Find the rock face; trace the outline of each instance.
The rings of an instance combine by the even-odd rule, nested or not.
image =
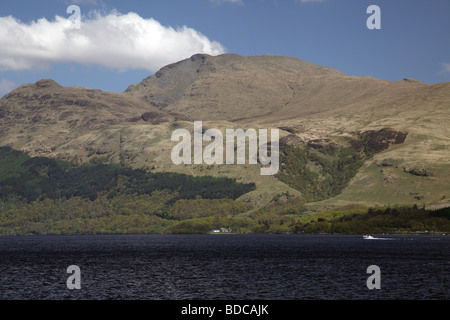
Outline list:
[[[41,88],[61,88],[63,87],[54,81],[55,80],[49,79],[44,79],[40,80],[35,83],[36,87]]]
[[[399,132],[388,128],[384,128],[378,131],[374,130],[371,130],[359,133],[359,134],[366,149],[366,152],[373,154],[387,149],[390,145],[395,144],[401,144],[405,141],[408,134],[407,132]]]

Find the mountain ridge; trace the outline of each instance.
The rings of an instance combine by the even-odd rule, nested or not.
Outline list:
[[[295,114],[297,117],[348,105],[363,100],[374,99],[381,93],[394,90],[401,91],[409,91],[420,86],[428,86],[418,81],[409,79],[395,82],[377,79],[372,77],[349,76],[331,68],[315,65],[297,58],[278,56],[257,56],[243,57],[233,54],[225,54],[219,56],[197,55],[162,68],[152,76],[147,77],[142,81],[127,88],[124,93],[141,99],[149,103],[163,102],[162,109],[175,111],[205,120],[221,120],[236,121],[255,117],[264,119],[265,114],[272,120],[275,112]],[[232,93],[235,98],[226,104],[224,98]],[[254,112],[244,112],[243,108],[252,110]],[[261,99],[261,92],[266,92],[265,96]],[[199,104],[204,111],[199,113]],[[229,108],[229,113],[223,110]]]
[[[258,189],[242,197],[257,203],[267,203],[273,195],[285,192],[300,193],[275,177],[260,177],[257,169],[250,166],[176,166],[171,163],[170,154],[173,145],[170,136],[175,128],[186,128],[192,131],[192,120],[202,120],[205,128],[280,128],[280,137],[297,147],[345,146],[362,132],[379,131],[389,127],[392,131],[408,133],[402,144],[392,145],[367,159],[340,195],[323,202],[324,206],[360,201],[375,204],[396,201],[403,203],[416,203],[418,196],[423,203],[443,203],[448,196],[443,190],[449,190],[450,154],[450,130],[449,126],[450,82],[428,84],[412,79],[389,81],[370,77],[350,76],[331,68],[315,65],[298,58],[268,55],[245,57],[234,54],[215,56],[197,54],[164,67],[139,83],[130,85],[122,94],[80,87],[63,87],[51,79],[43,79],[31,84],[25,84],[0,98],[0,146],[8,146],[35,155],[41,155],[79,162],[96,162],[119,163],[152,171],[172,171],[196,175],[230,176],[244,182],[255,182]],[[426,168],[434,175],[418,176],[408,172],[422,172]],[[318,169],[312,160],[304,165],[314,171]]]

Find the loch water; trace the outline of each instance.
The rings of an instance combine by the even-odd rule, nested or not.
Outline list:
[[[363,235],[271,235],[209,234],[205,235],[97,235],[75,236],[21,236],[0,238],[0,300],[60,300],[64,299],[95,300],[242,300],[335,300],[445,300],[450,298],[450,235],[380,235],[371,240],[363,239]],[[380,289],[369,289],[366,282],[371,275],[366,269],[373,265],[378,266],[380,271]],[[66,282],[72,274],[66,271],[71,264],[79,267],[80,289],[69,289]]]

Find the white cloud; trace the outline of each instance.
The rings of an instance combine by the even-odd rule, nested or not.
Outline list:
[[[17,85],[13,82],[3,78],[0,81],[0,97],[8,93],[17,87]]]
[[[224,53],[225,49],[220,43],[209,40],[206,36],[195,30],[186,26],[175,28],[164,26],[154,19],[145,19],[134,13],[122,14],[115,12],[105,15],[96,12],[88,14],[89,18],[82,17],[81,29],[75,29],[72,22],[68,18],[56,16],[54,22],[43,18],[28,24],[22,22],[11,16],[5,17],[0,17],[0,71],[23,70],[38,67],[46,67],[59,62],[73,62],[90,65],[95,64],[122,71],[142,68],[154,71],[167,64],[187,58],[196,53],[204,53],[214,55]]]

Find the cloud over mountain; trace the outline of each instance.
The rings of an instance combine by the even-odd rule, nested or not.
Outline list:
[[[12,16],[0,17],[0,71],[23,70],[39,67],[47,67],[54,63],[72,62],[89,65],[99,65],[121,71],[133,69],[146,69],[150,71],[154,71],[171,62],[183,59],[199,52],[217,55],[225,52],[224,48],[220,43],[210,40],[200,32],[186,26],[178,27],[163,26],[160,22],[152,18],[146,19],[133,12],[125,14],[114,12],[107,14],[101,14],[97,12],[90,12],[87,16],[83,15],[81,19],[81,27],[77,30],[71,20],[65,17],[56,16],[54,20],[50,21],[44,18],[28,23],[22,22]]]

